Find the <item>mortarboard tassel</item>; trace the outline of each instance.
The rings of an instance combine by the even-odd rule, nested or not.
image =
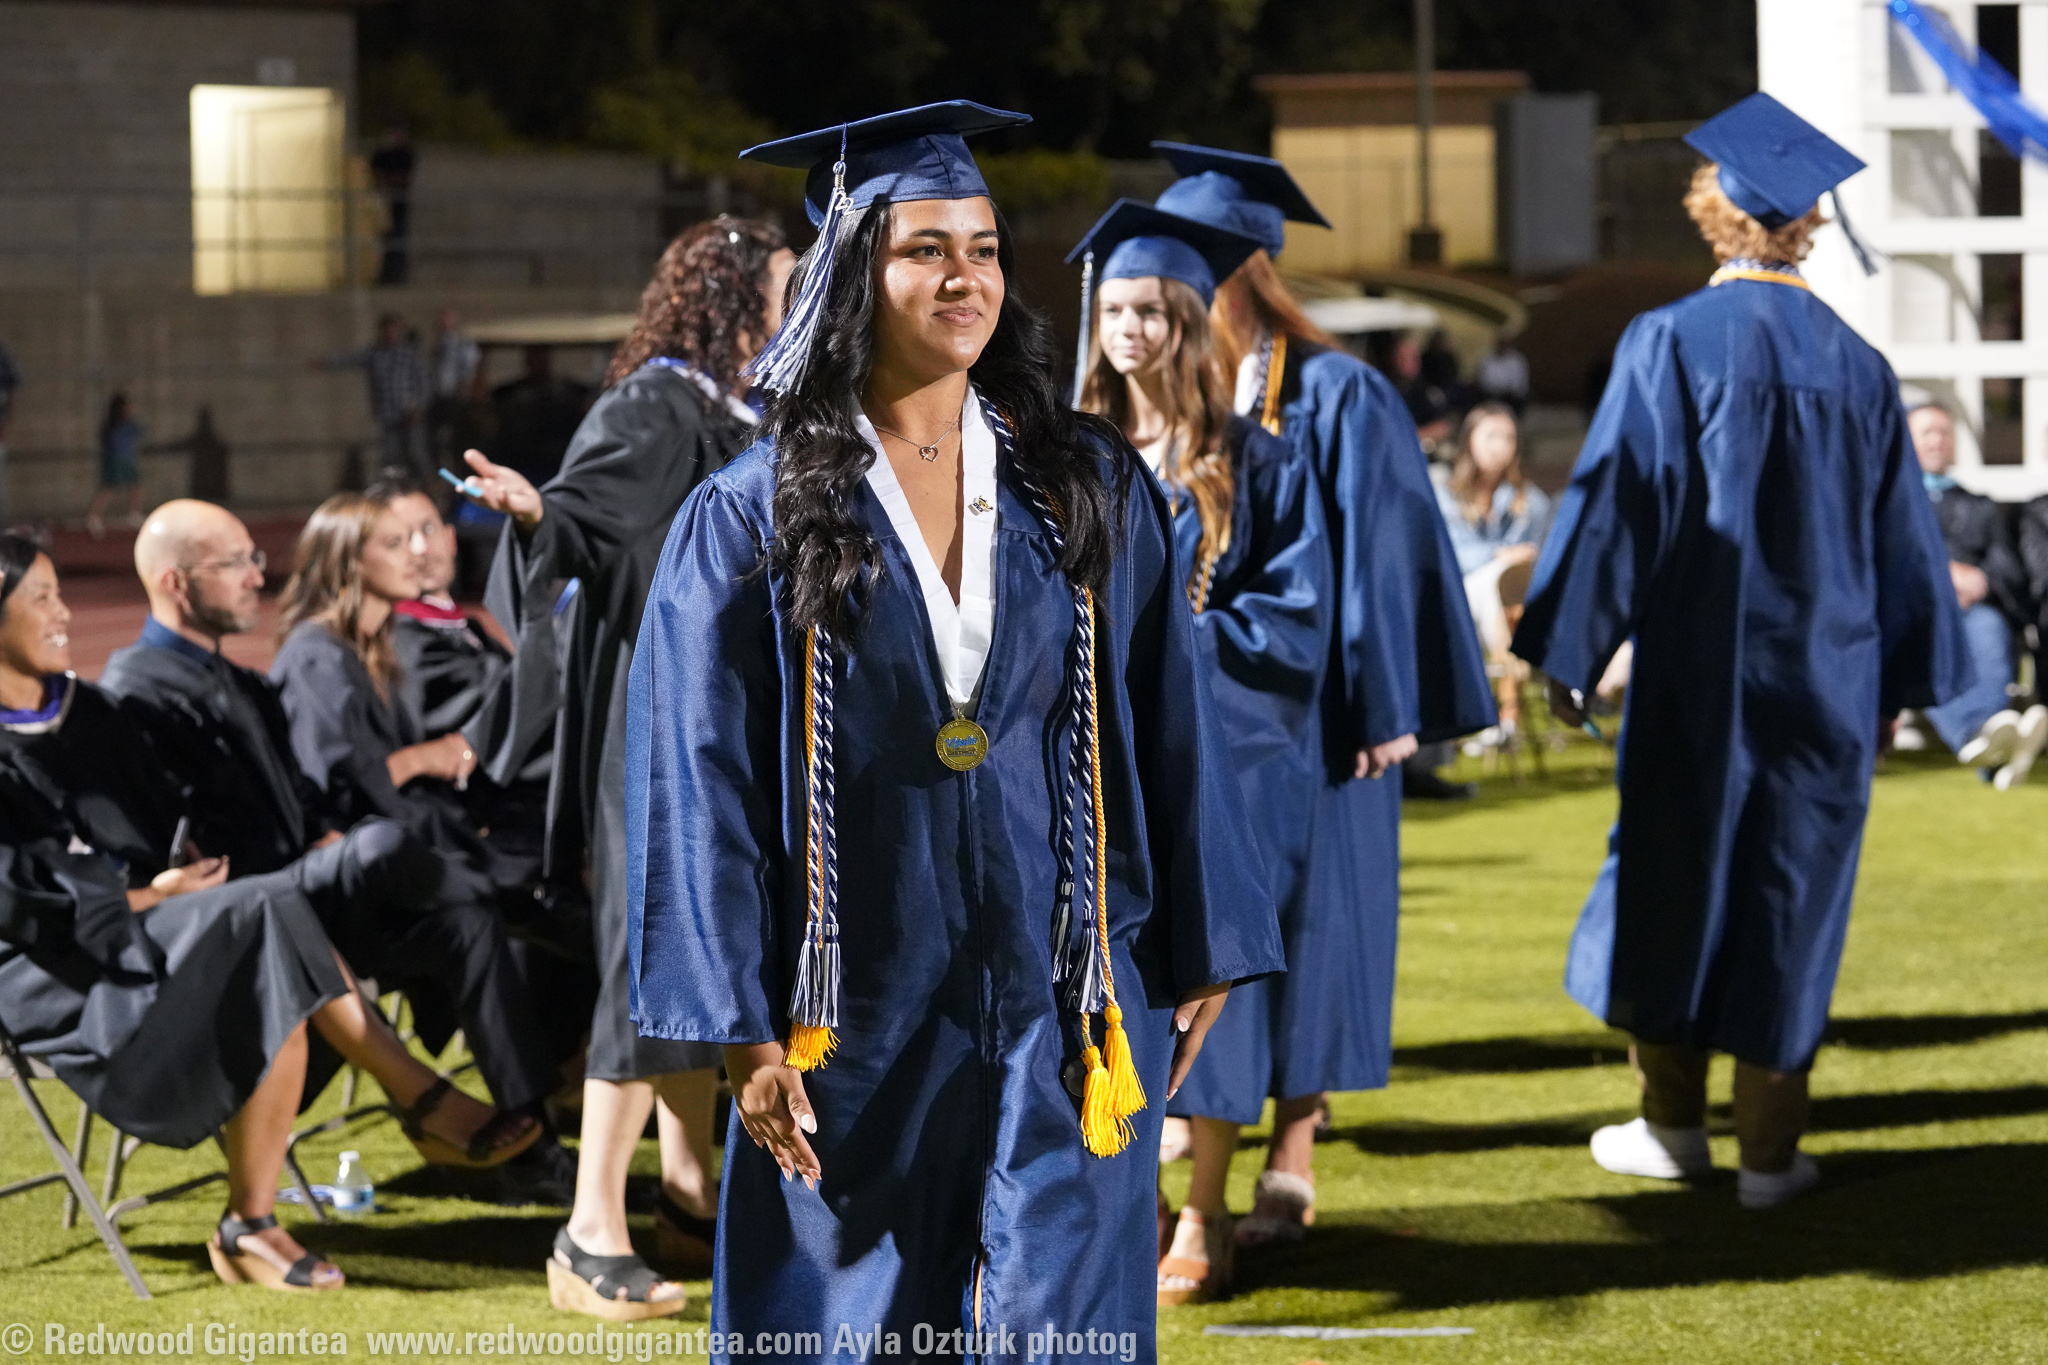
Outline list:
[[[1081,292],[1081,311],[1072,399],[1072,406],[1078,409],[1082,404],[1088,371],[1091,342],[1093,333],[1093,300],[1095,253],[1091,249],[1083,254]]]
[[[1855,233],[1847,215],[1839,188],[1830,191],[1835,211],[1835,218],[1860,266],[1866,276],[1874,276],[1878,271],[1879,267],[1874,257],[1873,249],[1867,246]]]
[[[808,368],[818,329],[824,318],[833,279],[837,240],[843,222],[854,210],[844,186],[846,167],[846,130],[843,125],[841,150],[833,172],[833,186],[800,287],[775,335],[742,371],[767,389],[786,393],[799,386]]]

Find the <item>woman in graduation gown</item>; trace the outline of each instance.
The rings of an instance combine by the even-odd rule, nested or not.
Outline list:
[[[795,260],[778,228],[723,215],[685,231],[667,249],[642,297],[638,321],[612,360],[606,389],[583,419],[558,476],[537,490],[515,471],[469,452],[477,501],[510,517],[491,576],[490,609],[520,633],[512,700],[517,727],[559,714],[548,824],[549,876],[582,880],[586,853],[600,982],[585,1070],[577,1196],[565,1234],[580,1255],[611,1261],[598,1303],[555,1268],[555,1306],[637,1317],[652,1303],[671,1313],[685,1306],[680,1285],[657,1281],[633,1254],[625,1219],[626,1171],[651,1109],[659,1115],[664,1182],[657,1211],[658,1259],[674,1273],[705,1274],[715,1234],[710,1148],[718,1047],[637,1035],[629,1017],[623,754],[629,670],[658,556],[679,507],[699,483],[753,441],[759,413],[746,402],[742,369],[779,323],[784,283]],[[576,581],[564,606],[563,580]]]
[[[736,1106],[723,1177],[713,1331],[793,1332],[796,1360],[870,1347],[940,1358],[1026,1353],[1036,1332],[1041,1359],[1154,1358],[1154,1186],[1160,1102],[1184,1072],[1231,983],[1279,968],[1278,934],[1201,657],[1163,493],[1107,423],[1074,413],[1053,389],[1049,329],[1005,290],[1010,248],[963,136],[1026,120],[962,101],[884,116],[753,150],[755,159],[810,168],[807,202],[822,226],[782,331],[756,364],[775,397],[766,438],[691,496],[668,539],[634,660],[627,769],[636,1021],[643,1034],[723,1043]]]
[[[1584,1007],[1631,1034],[1644,1090],[1643,1117],[1596,1133],[1593,1157],[1614,1172],[1678,1179],[1708,1171],[1705,1078],[1709,1051],[1733,1053],[1741,1203],[1766,1208],[1809,1188],[1818,1171],[1796,1147],[1805,1121],[1808,1070],[1821,1039],[1845,933],[1879,735],[1894,711],[1942,702],[1968,684],[1969,667],[1938,523],[1922,488],[1893,373],[1882,357],[1811,292],[1797,269],[1821,220],[1817,198],[1864,164],[1766,95],[1754,94],[1686,138],[1709,158],[1685,203],[1723,264],[1706,289],[1636,319],[1627,330],[1532,587],[1513,649],[1552,678],[1553,705],[1571,719],[1623,641],[1635,641],[1617,780],[1622,800],[1609,851],[1573,937],[1565,985]]]
[[[1211,316],[1222,357],[1236,375],[1235,407],[1302,453],[1316,474],[1336,577],[1336,610],[1320,706],[1326,767],[1316,796],[1305,885],[1287,921],[1289,972],[1242,991],[1175,1109],[1239,1123],[1257,1122],[1267,1096],[1276,1099],[1275,1135],[1251,1214],[1236,1225],[1240,1246],[1298,1238],[1313,1216],[1313,1134],[1326,1092],[1381,1088],[1388,1078],[1399,907],[1400,763],[1425,745],[1494,725],[1497,716],[1458,566],[1412,422],[1398,393],[1377,371],[1338,347],[1306,318],[1272,264],[1283,245],[1285,220],[1328,225],[1277,160],[1180,144],[1154,143],[1183,177],[1156,200],[1161,209],[1251,236],[1262,245],[1218,287]]]
[[[1285,938],[1306,862],[1307,834],[1321,766],[1318,693],[1329,652],[1332,573],[1314,474],[1302,454],[1231,410],[1226,381],[1214,354],[1208,315],[1216,284],[1257,247],[1252,239],[1130,201],[1115,205],[1069,255],[1097,259],[1080,407],[1113,420],[1163,483],[1174,518],[1176,550],[1219,717],[1228,736]],[[1191,1193],[1160,1266],[1158,1299],[1163,1304],[1214,1298],[1228,1292],[1231,1242],[1223,1189],[1238,1135],[1235,1123],[1197,1120]],[[1184,1089],[1168,1112],[1195,1115]],[[1227,1015],[1212,1040],[1235,1023]]]
[[[133,1137],[183,1149],[219,1132],[228,1161],[228,1208],[208,1251],[222,1280],[291,1289],[339,1289],[343,1274],[278,1228],[272,1209],[294,1115],[332,1072],[308,1066],[308,1022],[347,1060],[371,1072],[397,1101],[415,1107],[423,1152],[467,1161],[473,1138],[501,1129],[488,1109],[459,1094],[443,1104],[444,1087],[365,1006],[312,908],[287,871],[231,881],[224,857],[167,868],[160,853],[131,844],[156,815],[129,791],[50,790],[66,728],[98,718],[118,727],[125,719],[69,671],[68,615],[51,560],[23,537],[0,534],[0,1021],[26,1054],[45,1060],[93,1111]],[[498,1157],[530,1144],[539,1129],[530,1124]],[[152,804],[169,810],[178,797],[168,790]]]

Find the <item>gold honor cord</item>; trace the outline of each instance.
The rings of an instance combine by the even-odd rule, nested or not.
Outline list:
[[[1280,398],[1286,353],[1286,333],[1277,331],[1273,336],[1271,357],[1268,362],[1261,425],[1269,434],[1281,435]]]
[[[1732,280],[1748,280],[1790,286],[1811,292],[1811,285],[1797,273],[1752,265],[1732,263],[1719,269],[1709,278],[1708,287],[1717,286]]]

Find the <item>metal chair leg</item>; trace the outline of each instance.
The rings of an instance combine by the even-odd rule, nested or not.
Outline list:
[[[139,1145],[139,1140],[126,1135],[116,1128],[112,1145],[109,1151],[101,1197],[102,1207],[110,1207],[115,1203],[125,1171],[125,1166]]]
[[[96,1230],[137,1298],[146,1301],[152,1297],[113,1225],[94,1199],[76,1160],[62,1142],[26,1077],[28,1067],[25,1059],[12,1045],[12,1040],[0,1033],[0,1042],[14,1071],[13,1080],[16,1088],[50,1151],[57,1160],[68,1187],[87,1213]]]
[[[82,1170],[88,1161],[93,1116],[89,1107],[81,1100],[73,1147],[74,1159]],[[78,1199],[68,1189],[63,1202],[60,1224],[65,1231],[75,1228],[78,1209]]]

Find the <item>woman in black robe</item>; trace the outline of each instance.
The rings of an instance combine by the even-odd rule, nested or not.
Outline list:
[[[0,534],[0,1020],[26,1054],[43,1059],[91,1109],[127,1134],[181,1149],[217,1133],[228,1159],[229,1205],[208,1253],[223,1281],[298,1289],[339,1289],[344,1277],[277,1227],[272,1209],[290,1131],[309,1082],[307,1021],[348,1060],[370,1072],[407,1112],[407,1127],[426,1151],[457,1150],[503,1128],[488,1108],[455,1093],[408,1053],[361,998],[307,900],[287,872],[229,881],[226,858],[206,858],[158,871],[87,841],[103,826],[119,837],[149,820],[154,812],[111,807],[104,794],[69,792],[61,805],[45,790],[47,770],[26,760],[31,750],[62,734],[74,701],[88,690],[70,674],[68,620],[52,561],[23,537]],[[493,1152],[501,1160],[532,1141],[536,1128]]]
[[[438,856],[442,872],[436,905],[465,944],[467,991],[455,1004],[459,1021],[491,1093],[504,1108],[533,1112],[560,1083],[559,1065],[570,1050],[570,1040],[548,1037],[532,991],[512,957],[496,901],[506,889],[493,880],[493,855],[468,816],[458,789],[476,765],[476,752],[460,732],[424,741],[409,710],[396,702],[397,661],[391,638],[392,606],[418,595],[418,540],[391,510],[391,490],[381,494],[339,494],[320,505],[303,529],[279,611],[282,644],[271,668],[289,721],[293,754],[300,768],[325,795],[329,822],[343,828],[371,814],[397,820]],[[569,1160],[548,1138],[520,1166],[521,1177]],[[444,1038],[453,1025],[443,1022],[429,1038]]]
[[[585,418],[556,478],[537,490],[516,471],[470,451],[473,497],[511,519],[492,571],[490,609],[519,635],[514,705],[522,712],[560,713],[549,824],[552,875],[589,878],[600,982],[586,1066],[578,1190],[569,1235],[592,1256],[630,1258],[623,1203],[626,1166],[659,1089],[664,1190],[657,1225],[662,1257],[684,1272],[708,1271],[716,1196],[709,1174],[712,1104],[719,1047],[639,1037],[628,1017],[624,722],[629,666],[659,555],[677,510],[699,483],[754,441],[758,414],[743,401],[741,370],[780,322],[783,284],[795,259],[776,228],[724,216],[687,230],[665,251],[643,296],[636,326],[612,360],[605,391]],[[653,1281],[644,1267],[626,1266],[635,1307],[681,1308],[681,1291]],[[566,623],[559,670],[537,667],[556,654],[558,625]],[[564,604],[563,581],[574,579],[577,590]]]

